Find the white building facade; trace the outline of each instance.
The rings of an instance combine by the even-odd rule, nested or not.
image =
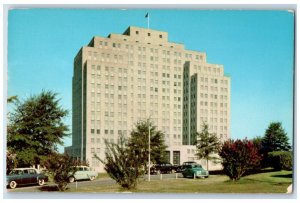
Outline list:
[[[209,125],[210,132],[214,132],[223,140],[230,138],[230,78],[224,75],[224,69],[222,65],[206,63],[206,53],[186,50],[183,44],[168,42],[168,33],[144,28],[130,27],[122,34],[111,34],[107,37],[94,37],[88,45],[81,48],[74,60],[72,122],[72,145],[65,150],[74,156],[89,162],[91,167],[98,171],[103,171],[103,165],[94,157],[94,153],[104,160],[105,145],[104,139],[115,142],[122,133],[128,137],[137,122],[150,117],[152,121],[165,135],[165,142],[168,147],[169,163],[180,164],[185,161],[195,160],[195,132],[200,131],[204,121]]]

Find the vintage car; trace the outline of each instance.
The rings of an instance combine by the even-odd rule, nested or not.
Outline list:
[[[77,170],[73,176],[72,174],[69,178],[69,182],[71,183],[75,181],[76,180],[83,180],[88,179],[92,181],[93,180],[98,176],[98,173],[96,171],[92,171],[89,167],[85,166],[76,166],[77,168]]]
[[[11,170],[7,176],[6,177],[6,186],[12,189],[16,188],[19,185],[24,185],[37,184],[41,186],[45,184],[44,183],[48,181],[48,176],[42,173],[38,170],[34,168],[16,168],[12,170]]]
[[[209,174],[209,172],[207,170],[203,169],[201,165],[197,164],[190,164],[192,165],[187,165],[183,171],[182,173],[183,177],[193,177],[204,178],[208,178]]]
[[[172,164],[168,163],[160,163],[162,164],[157,164],[153,165],[150,169],[150,173],[153,174],[169,173],[173,173],[177,170],[176,169]]]
[[[181,165],[177,167],[176,172],[178,173],[182,173],[187,166],[197,164],[196,162],[192,161],[188,161],[186,162],[185,162]]]

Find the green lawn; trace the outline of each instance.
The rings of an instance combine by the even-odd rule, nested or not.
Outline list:
[[[188,179],[184,178],[163,180],[154,180],[149,182],[145,181],[140,181],[136,189],[130,192],[137,193],[286,193],[287,187],[291,184],[292,180],[292,171],[280,171],[278,172],[270,172],[262,173],[251,175],[244,177],[240,180],[235,182],[230,181],[228,177],[223,175],[212,175],[206,179]],[[83,188],[75,189],[70,189],[66,192],[109,193],[120,192],[124,191],[116,183],[115,185],[109,186],[101,185],[103,186],[92,186]]]

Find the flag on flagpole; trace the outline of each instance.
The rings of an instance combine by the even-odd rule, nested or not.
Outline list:
[[[149,17],[148,12],[145,16],[145,18],[148,18]]]

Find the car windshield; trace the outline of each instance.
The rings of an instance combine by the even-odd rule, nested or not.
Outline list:
[[[197,164],[195,162],[184,162],[183,165],[188,165]]]
[[[8,174],[11,175],[19,175],[23,174],[23,171],[21,170],[13,170]]]

